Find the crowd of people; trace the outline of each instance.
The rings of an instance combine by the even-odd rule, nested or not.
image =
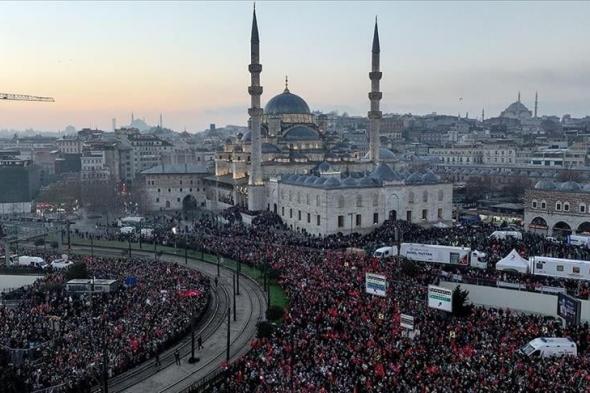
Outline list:
[[[21,300],[17,307],[11,308],[0,306],[0,342],[2,355],[0,359],[0,391],[5,392],[27,392],[53,387],[52,392],[80,392],[100,383],[105,362],[108,377],[119,374],[157,354],[187,333],[193,318],[198,316],[208,305],[210,281],[197,271],[179,265],[136,259],[73,257],[76,263],[85,263],[89,278],[116,279],[118,287],[111,293],[73,293],[65,290],[66,275],[61,272],[50,273],[19,294]]]

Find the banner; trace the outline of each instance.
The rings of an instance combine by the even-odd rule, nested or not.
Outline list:
[[[557,314],[564,319],[565,319],[568,326],[574,325],[578,325],[580,323],[581,305],[581,301],[573,297],[563,293],[558,293],[557,310]]]
[[[401,327],[409,330],[413,330],[414,328],[414,317],[410,315],[405,314],[401,314],[400,317],[400,325]]]
[[[428,285],[428,307],[437,309],[449,312],[452,312],[452,290],[432,285]]]
[[[366,273],[366,293],[386,297],[387,284],[386,277],[382,275],[379,275],[370,273]]]

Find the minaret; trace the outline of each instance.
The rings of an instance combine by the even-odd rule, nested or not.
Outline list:
[[[369,124],[369,158],[376,166],[379,162],[380,128],[382,113],[380,110],[379,104],[383,94],[379,91],[382,74],[380,71],[380,47],[378,31],[377,18],[375,20],[374,35],[372,45],[372,66],[369,75],[371,82],[371,91],[368,95],[370,102],[370,111],[368,112]]]
[[[264,194],[262,170],[261,163],[262,159],[261,150],[261,124],[263,111],[260,104],[263,89],[260,83],[260,74],[262,70],[262,66],[259,61],[259,35],[255,9],[254,7],[251,34],[251,63],[249,66],[249,71],[251,75],[251,84],[248,89],[248,92],[251,97],[251,106],[248,111],[251,121],[251,166],[249,176],[248,209],[253,211],[262,210],[264,207]]]
[[[132,111],[131,118],[131,123],[135,122],[134,121],[134,114]]]
[[[482,109],[481,115],[482,121],[483,123],[485,119],[485,112],[483,107]]]
[[[159,121],[159,125],[160,129],[164,127],[163,126],[162,113],[160,113]]]
[[[534,118],[537,118],[538,114],[538,92],[536,92],[535,95],[534,112]]]
[[[521,100],[521,94],[519,90],[517,100],[517,102],[519,102],[520,104]]]

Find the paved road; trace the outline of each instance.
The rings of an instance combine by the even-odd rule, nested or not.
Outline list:
[[[236,359],[250,349],[250,342],[256,334],[256,323],[264,318],[266,307],[266,300],[264,292],[257,283],[243,276],[240,279],[240,295],[236,297],[236,322],[233,318],[233,271],[221,267],[218,288],[214,288],[210,302],[210,306],[198,328],[195,337],[202,336],[204,349],[195,352],[200,361],[194,364],[188,364],[191,350],[191,339],[187,337],[177,345],[161,355],[161,367],[156,367],[153,360],[147,362],[114,378],[109,381],[109,392],[127,392],[136,393],[152,392],[165,393],[180,392],[215,371],[226,359],[227,325],[228,307],[231,307],[230,316],[230,360]],[[217,274],[217,266],[199,261],[189,260],[189,267],[196,269],[210,277],[212,282]],[[112,255],[120,256],[120,250],[108,250],[95,247],[95,254]],[[162,255],[161,260],[183,264],[185,258]],[[178,348],[181,355],[181,366],[175,365],[173,352]],[[72,247],[74,251],[89,253],[89,247]],[[132,252],[134,255],[152,257],[151,253]]]

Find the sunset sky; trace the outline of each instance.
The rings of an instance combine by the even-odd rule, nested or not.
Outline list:
[[[368,105],[370,49],[374,17],[378,14],[382,56],[383,112],[423,114],[433,112],[454,114],[467,112],[478,117],[485,106],[486,116],[495,116],[521,92],[523,102],[532,109],[535,90],[539,90],[540,114],[590,115],[590,2],[507,2],[423,2],[415,3],[377,2],[257,2],[257,11],[261,42],[263,103],[282,91],[284,75],[288,73],[292,92],[303,97],[313,109],[366,115]],[[1,68],[0,92],[53,96],[56,103],[0,102],[0,128],[59,130],[70,124],[78,128],[89,127],[110,130],[113,116],[121,126],[129,123],[130,112],[154,125],[162,111],[166,127],[194,132],[206,128],[210,124],[245,124],[247,119],[249,75],[247,71],[252,3],[246,2],[163,2],[120,2],[0,3]]]

